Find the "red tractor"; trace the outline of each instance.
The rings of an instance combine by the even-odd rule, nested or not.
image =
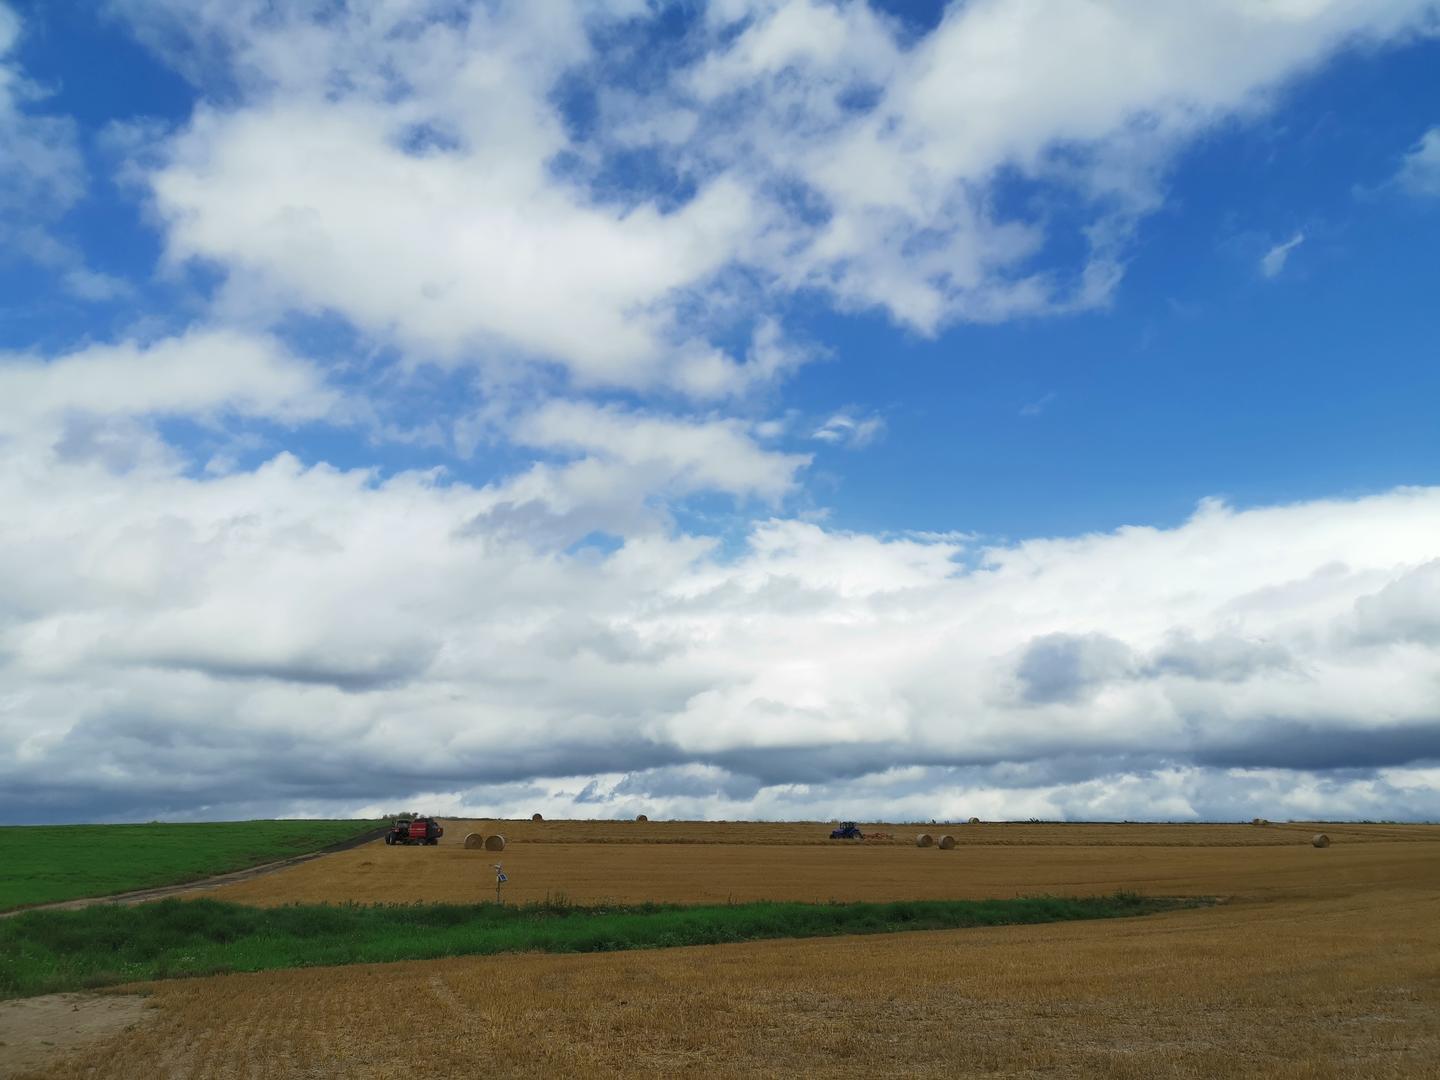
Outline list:
[[[385,835],[385,844],[390,845],[423,845],[432,846],[437,845],[444,831],[436,819],[429,817],[417,817],[412,819],[394,821],[391,830]]]

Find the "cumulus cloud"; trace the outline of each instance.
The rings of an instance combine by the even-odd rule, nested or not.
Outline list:
[[[813,426],[762,418],[760,391],[822,351],[790,340],[783,315],[792,296],[882,312],[913,331],[1105,304],[1137,221],[1162,201],[1166,166],[1184,142],[1224,118],[1264,110],[1278,87],[1349,43],[1400,38],[1429,17],[1423,0],[1226,0],[1182,9],[1122,0],[1063,5],[1017,0],[956,3],[924,34],[857,2],[716,0],[662,59],[597,44],[649,26],[653,6],[234,0],[110,0],[144,42],[195,82],[200,104],[174,131],[152,132],[129,170],[142,181],[170,267],[200,262],[221,282],[201,325],[182,334],[0,356],[0,506],[0,584],[0,819],[353,812],[420,800],[438,811],[797,816],[1178,817],[1342,813],[1435,816],[1440,654],[1435,588],[1440,488],[1240,511],[1207,501],[1184,524],[981,547],[963,533],[873,535],[828,528],[794,505],[811,459],[780,439],[859,447],[883,433],[881,418],[852,406]],[[376,415],[285,340],[288,327],[317,316],[395,377],[477,367],[482,400],[443,401],[420,423],[503,444],[487,471],[339,467],[247,442],[253,468],[201,457],[165,427],[175,419],[231,432]],[[59,214],[78,196],[70,127],[37,118],[10,57],[19,21],[0,5],[0,159],[1,189]],[[69,287],[99,299],[117,295],[115,282],[80,274]]]
[[[318,369],[294,357],[274,339],[221,329],[196,329],[182,335],[142,344],[96,345],[54,358],[0,354],[0,429],[26,421],[80,414],[95,416],[204,415],[221,409],[288,422],[318,418],[332,411],[339,395],[327,388]]]
[[[1354,626],[1359,641],[1381,643],[1412,642],[1426,646],[1440,644],[1440,558],[1426,563],[1403,575],[1374,594],[1358,598],[1355,605]]]
[[[163,421],[181,419],[202,425],[231,449],[258,449],[265,444],[236,427],[255,420],[291,427],[316,420],[345,421],[365,412],[352,407],[315,366],[295,356],[273,337],[199,326],[177,336],[86,347],[57,356],[0,352],[0,451],[39,463],[94,466],[111,474],[112,484],[123,474],[145,469],[167,472],[189,467],[188,455],[166,439],[159,428]],[[212,471],[226,472],[234,462],[225,449],[207,464]]]
[[[172,260],[205,260],[228,274],[227,310],[277,313],[293,306],[336,311],[371,334],[450,362],[557,364],[582,386],[668,387],[696,397],[718,397],[773,378],[798,363],[738,357],[719,345],[772,294],[814,289],[842,308],[875,308],[926,334],[956,319],[989,320],[1103,305],[1118,281],[1133,224],[1162,201],[1164,168],[1183,142],[1224,117],[1263,110],[1276,88],[1349,43],[1403,36],[1432,15],[1427,0],[1314,0],[1262,7],[1236,0],[1174,9],[1121,0],[1054,7],[1026,0],[991,0],[950,6],[936,29],[919,36],[866,5],[797,0],[708,6],[684,49],[634,81],[625,50],[597,50],[594,37],[654,16],[639,4],[487,5],[456,10],[415,2],[368,6],[115,0],[140,35],[194,76],[209,99],[167,144],[148,179]],[[595,102],[580,122],[559,104],[578,86]],[[1042,195],[1001,214],[1006,192]],[[1078,259],[1041,258],[1061,247],[1082,251]]]
[[[1401,33],[1431,16],[1427,3],[1360,4],[1330,0],[1262,7],[1237,1],[1171,9],[1121,0],[1064,6],[1009,0],[950,5],[937,28],[907,48],[897,30],[864,7],[846,6],[842,12],[805,0],[730,6],[730,14],[747,28],[699,69],[704,76],[729,64],[736,72],[728,97],[744,102],[726,135],[752,168],[802,184],[813,196],[813,227],[803,231],[785,277],[828,289],[843,303],[884,308],[897,320],[927,332],[954,318],[993,320],[1018,314],[1072,309],[1104,303],[1119,277],[1122,253],[1136,219],[1159,204],[1165,162],[1181,142],[1224,116],[1261,109],[1275,88],[1345,43]],[[1041,216],[1000,217],[990,207],[1006,183],[1046,192],[1081,206],[1088,253],[1078,265],[1041,271],[1034,261],[1058,230]],[[701,98],[715,80],[702,79]]]
[[[642,415],[580,402],[552,401],[522,419],[512,433],[519,444],[548,449],[577,451],[625,466],[627,473],[657,469],[669,477],[668,485],[685,492],[710,490],[774,501],[794,488],[796,472],[810,462],[808,456],[767,451],[758,446],[742,421],[731,419],[692,420]]]
[[[216,807],[345,809],[432,794],[440,805],[495,811],[547,791],[554,804],[620,813],[642,799],[677,812],[834,814],[839,805],[929,818],[981,808],[986,815],[1194,816],[1241,804],[1262,770],[1297,770],[1291,794],[1261,783],[1271,807],[1302,807],[1297,791],[1345,785],[1322,774],[1343,765],[1409,778],[1440,753],[1433,687],[1440,665],[1430,601],[1440,497],[1434,488],[1241,512],[1209,503],[1176,529],[1139,528],[966,552],[961,540],[864,536],[781,517],[757,524],[737,550],[674,528],[635,530],[607,550],[559,550],[493,516],[504,483],[478,488],[425,472],[380,477],[277,457],[255,471],[210,478],[175,469],[133,471],[122,486],[97,462],[12,452],[0,463],[0,499],[28,510],[0,521],[0,736],[13,750],[0,765],[0,810],[11,820],[35,813],[217,812]],[[742,434],[727,425],[674,428],[616,411],[562,404],[526,422],[536,443],[640,461],[673,439],[696,459]],[[786,475],[757,458],[758,474],[724,473],[695,483],[758,492]],[[1426,788],[1385,787],[1392,812],[1426,813]]]
[[[1087,699],[1089,689],[1124,678],[1137,666],[1132,651],[1123,643],[1102,634],[1079,635],[1056,633],[1036,638],[1026,646],[1016,666],[1015,673],[1021,687],[1021,699],[1032,704],[1057,702],[1076,703]]]
[[[561,6],[513,5],[472,9],[432,21],[424,4],[355,9],[317,22],[312,6],[210,5],[180,15],[228,58],[248,93],[241,108],[201,107],[149,177],[156,208],[168,225],[170,258],[210,260],[230,272],[229,308],[275,313],[295,303],[337,311],[362,328],[435,359],[518,357],[563,364],[582,385],[672,386],[704,397],[734,389],[739,364],[675,323],[676,296],[723,268],[756,221],[750,191],[722,175],[707,181],[681,206],[663,207],[653,198],[610,199],[556,173],[552,162],[571,145],[550,97],[559,76],[591,55],[583,12]],[[140,29],[181,31],[164,4],[132,6]],[[297,61],[301,43],[314,62]]]
[[[468,527],[476,533],[497,532],[550,548],[565,548],[599,532],[616,538],[666,534],[673,526],[672,508],[695,496],[729,496],[739,508],[753,504],[774,509],[798,487],[798,475],[808,466],[811,456],[767,449],[758,443],[760,425],[732,418],[677,416],[570,400],[552,400],[520,416],[504,430],[512,444],[560,459],[539,461],[519,473],[486,486],[480,494],[476,516]]]

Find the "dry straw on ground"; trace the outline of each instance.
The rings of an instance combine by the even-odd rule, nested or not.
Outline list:
[[[1433,1079],[1440,1054],[1440,989],[1432,959],[1440,950],[1440,826],[1367,826],[1316,822],[1273,825],[1028,825],[956,833],[964,859],[915,857],[900,825],[895,847],[833,846],[823,823],[554,822],[543,830],[527,821],[506,823],[518,847],[506,855],[507,899],[538,902],[552,889],[593,902],[725,902],[727,897],[822,900],[1094,894],[1126,889],[1165,895],[1226,895],[1228,903],[1131,919],[560,956],[529,954],[291,970],[165,981],[147,988],[150,1019],[32,1074],[26,1080],[155,1080],[166,1077],[314,1076],[467,1078],[481,1052],[517,1080],[563,1076],[987,1076],[1316,1080]],[[478,865],[460,843],[473,822],[449,822],[440,849],[377,860],[374,846],[338,853],[209,894],[260,902],[475,900]],[[395,1002],[416,1002],[439,1018],[417,1038],[396,1037]],[[1299,850],[1319,823],[1339,849],[1321,861]],[[648,838],[666,831],[727,842],[657,846]]]
[[[484,838],[481,834],[471,832],[465,838],[464,843],[464,847],[471,850],[480,849],[484,846]]]
[[[955,848],[956,842],[953,836],[947,834],[941,836],[938,842],[938,847],[943,850],[950,850]]]
[[[931,846],[935,843],[933,837],[927,833],[917,834],[916,841],[916,847],[926,848]]]
[[[1125,890],[1172,895],[1269,895],[1295,878],[1323,872],[1326,887],[1359,881],[1369,888],[1381,884],[1387,849],[1394,847],[1440,853],[1440,826],[1390,826],[1308,822],[1253,829],[1250,825],[1012,824],[955,831],[956,853],[941,860],[915,854],[915,826],[890,825],[896,841],[844,845],[830,840],[825,823],[742,823],[595,821],[531,822],[506,821],[507,899],[525,904],[562,891],[575,903],[720,903],[759,900],[869,900],[1011,897],[1018,894],[1093,895]],[[267,906],[297,903],[471,902],[474,895],[475,852],[462,850],[466,832],[489,833],[496,821],[449,821],[439,847],[412,852],[412,857],[377,857],[377,847],[364,846],[305,862],[273,874],[205,891],[205,896]],[[1301,849],[1322,829],[1333,841],[1323,860]],[[673,834],[690,842],[657,842]]]
[[[1331,843],[1329,836],[1323,833],[1314,835],[1311,840],[1312,847],[1320,848],[1327,848]]]

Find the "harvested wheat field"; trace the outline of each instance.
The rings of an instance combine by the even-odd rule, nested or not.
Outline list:
[[[1327,831],[1338,844],[1353,839],[1375,842],[1440,839],[1440,826],[1389,824],[1277,823],[1262,831],[1248,824],[1101,823],[1047,823],[995,822],[973,825],[950,823],[858,823],[867,838],[863,841],[830,841],[829,834],[837,823],[687,821],[442,819],[446,831],[439,846],[462,844],[465,835],[499,833],[515,844],[739,844],[747,846],[838,846],[911,845],[917,832],[951,833],[960,845],[997,846],[1281,846],[1308,841],[1316,832]]]
[[[634,822],[448,822],[440,847],[387,847],[379,842],[207,893],[217,899],[264,906],[301,902],[471,902],[494,894],[490,853],[464,850],[465,834],[505,830],[506,899],[520,903],[564,896],[574,903],[717,902],[772,899],[814,901],[1009,897],[1037,893],[1092,895],[1130,889],[1164,895],[1264,896],[1306,887],[1343,888],[1405,879],[1411,860],[1434,860],[1440,853],[1440,826],[1326,826],[1335,846],[1323,852],[1312,847],[1313,823],[1257,830],[1248,825],[993,825],[955,830],[955,850],[916,849],[914,827],[880,826],[897,838],[875,845],[827,840],[829,826],[812,824],[648,823],[650,837],[673,824],[672,835],[698,837],[693,841],[623,843]],[[744,843],[747,828],[758,842]]]
[[[236,975],[150,984],[146,1022],[23,1076],[52,1080],[81,1076],[125,1080],[191,1077],[729,1076],[1244,1077],[1319,1078],[1434,1077],[1440,1056],[1440,829],[1325,825],[1334,847],[1312,848],[1313,824],[1273,829],[1293,835],[1285,846],[1215,845],[1228,827],[1193,826],[1196,843],[1160,847],[1100,841],[1125,834],[1108,827],[1066,826],[1093,844],[960,844],[953,852],[913,848],[914,827],[894,846],[548,843],[513,837],[504,861],[519,898],[527,877],[554,877],[566,891],[603,885],[647,899],[646,889],[690,900],[737,875],[768,894],[847,893],[893,897],[939,890],[952,895],[1108,891],[1122,885],[1151,892],[1225,896],[1220,905],[1135,919],[568,956],[530,954]],[[440,848],[360,848],[233,888],[267,904],[328,890],[333,899],[400,899],[406,875],[423,895],[485,885],[486,854],[461,847],[466,829],[446,827],[456,841]],[[401,1009],[418,1009],[427,1019],[418,1030],[396,1022]]]

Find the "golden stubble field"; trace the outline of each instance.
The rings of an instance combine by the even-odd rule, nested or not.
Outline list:
[[[797,823],[449,822],[440,847],[386,847],[381,841],[208,893],[216,898],[260,906],[299,902],[474,902],[495,896],[492,864],[499,860],[508,876],[506,900],[524,903],[563,895],[575,903],[720,902],[777,899],[809,901],[1008,897],[1041,893],[1088,895],[1133,889],[1156,895],[1267,895],[1315,886],[1319,865],[1329,888],[1403,880],[1410,868],[1395,854],[1428,837],[1440,849],[1440,826],[1323,826],[1336,845],[1320,852],[1307,842],[1320,827],[1312,824],[1260,827],[1236,825],[1035,825],[923,826],[931,834],[950,833],[960,844],[954,851],[915,848],[916,825],[865,825],[865,829],[893,834],[893,842],[859,843],[827,840],[830,825]],[[502,854],[463,848],[468,832],[502,833],[510,844]]]
[[[29,1076],[151,1080],[174,1077],[770,1076],[1203,1077],[1440,1077],[1440,828],[1326,826],[1336,846],[1320,851],[1305,844],[1314,826],[973,826],[971,839],[952,853],[889,844],[847,848],[777,839],[795,826],[751,826],[759,843],[708,843],[706,825],[674,826],[701,838],[690,843],[614,842],[577,832],[620,833],[634,824],[550,823],[548,841],[502,825],[515,844],[501,856],[519,892],[531,875],[579,900],[592,886],[620,899],[650,887],[672,894],[641,898],[703,899],[735,879],[771,895],[882,897],[1108,891],[1120,884],[1150,892],[1225,895],[1223,905],[1140,919],[577,956],[520,955],[231,976],[153,984],[147,1022]],[[458,847],[469,825],[447,822],[447,844],[435,849],[359,848],[215,894],[239,900],[452,898],[487,885],[491,855]],[[657,866],[639,885],[624,878]]]

